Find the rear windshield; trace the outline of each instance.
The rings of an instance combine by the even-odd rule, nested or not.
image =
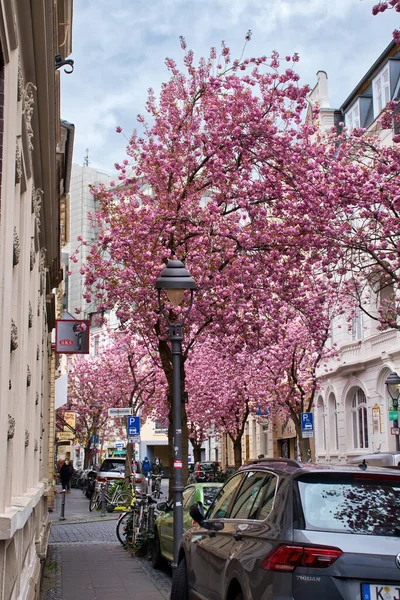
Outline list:
[[[217,469],[217,464],[212,462],[203,462],[201,463],[200,464],[200,469],[206,472],[212,471],[216,471]]]
[[[110,472],[114,472],[123,473],[125,469],[125,461],[116,461],[112,459],[107,459],[105,460],[104,460],[101,466],[100,471]]]
[[[209,507],[212,503],[215,497],[221,488],[217,487],[204,487],[203,490],[203,494],[204,506]]]
[[[350,474],[339,474],[309,474],[301,477],[295,481],[295,513],[294,518],[295,528],[312,530],[400,537],[400,477],[368,473]]]

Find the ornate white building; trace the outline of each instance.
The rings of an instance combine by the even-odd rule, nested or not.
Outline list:
[[[391,370],[400,373],[400,332],[393,329],[382,331],[377,330],[377,321],[358,310],[353,318],[350,332],[346,317],[336,318],[332,325],[332,342],[338,345],[339,357],[328,366],[333,369],[327,376],[321,376],[321,389],[314,408],[316,424],[316,459],[322,461],[344,461],[353,456],[379,451],[395,450],[399,438],[391,433],[393,422],[389,420],[390,403],[385,381]],[[320,125],[324,131],[343,122],[350,130],[361,127],[378,133],[383,143],[387,145],[392,144],[393,130],[389,129],[382,130],[377,121],[382,110],[390,100],[400,101],[400,49],[393,40],[364,76],[339,109],[332,109],[329,105],[327,75],[324,71],[317,72],[318,82],[309,97],[311,103],[319,102],[321,110]],[[381,301],[393,291],[386,288],[378,294],[371,293],[367,310],[370,315],[376,315]]]
[[[2,600],[29,600],[39,597],[41,567],[46,554],[48,531],[48,498],[52,496],[54,429],[54,377],[56,359],[50,342],[57,309],[57,288],[62,281],[60,231],[60,215],[68,190],[74,127],[60,122],[60,64],[71,52],[72,0],[38,0],[32,3],[21,0],[0,2],[0,311],[0,456],[0,596]]]

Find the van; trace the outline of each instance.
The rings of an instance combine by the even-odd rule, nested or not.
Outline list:
[[[400,451],[395,451],[391,452],[380,452],[358,456],[347,460],[348,464],[362,464],[364,460],[367,465],[374,466],[397,468],[400,469]]]

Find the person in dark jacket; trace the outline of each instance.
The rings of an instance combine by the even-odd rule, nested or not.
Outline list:
[[[66,491],[66,493],[70,493],[70,483],[74,470],[73,466],[68,458],[66,458],[61,468],[60,473],[60,477],[61,481],[62,489]]]

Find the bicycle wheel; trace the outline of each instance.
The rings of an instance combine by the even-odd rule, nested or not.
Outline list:
[[[120,492],[116,497],[113,503],[114,505],[114,509],[117,510],[131,510],[135,502],[135,498],[134,497],[130,492],[126,491],[122,492]]]
[[[96,509],[100,506],[100,496],[99,491],[95,491],[91,499],[90,500],[89,509],[91,512]]]
[[[159,478],[156,482],[155,491],[155,497],[159,499],[161,496],[161,481]]]
[[[138,533],[141,534],[147,531],[148,514],[145,506],[142,506],[141,509],[139,517],[138,528]]]
[[[130,511],[121,516],[121,517],[118,521],[116,529],[116,534],[118,539],[123,546],[126,546],[131,540],[132,542],[133,534],[134,511]]]

